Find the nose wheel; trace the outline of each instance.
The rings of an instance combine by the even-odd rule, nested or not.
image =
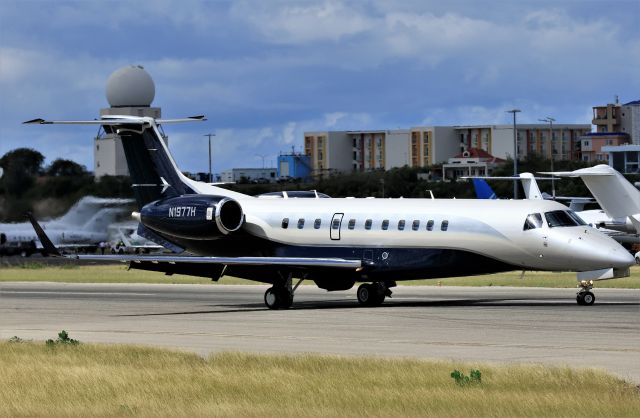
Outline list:
[[[576,296],[576,300],[579,305],[584,305],[586,306],[593,305],[595,301],[595,295],[591,291],[593,288],[593,281],[581,281],[578,285],[579,290]]]

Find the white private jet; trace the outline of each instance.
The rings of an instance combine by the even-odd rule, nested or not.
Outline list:
[[[108,133],[117,133],[122,139],[138,207],[133,216],[140,220],[139,234],[175,252],[189,251],[193,256],[73,256],[82,259],[116,259],[130,262],[131,268],[210,277],[215,281],[226,274],[272,284],[265,294],[265,303],[270,309],[288,308],[292,305],[294,292],[303,279],[313,280],[318,287],[331,291],[350,289],[357,282],[364,282],[357,290],[358,301],[367,307],[381,304],[397,281],[491,273],[514,270],[578,271],[583,277],[626,276],[635,259],[615,241],[587,225],[564,205],[551,201],[521,201],[446,199],[384,199],[362,198],[300,199],[268,199],[253,197],[189,179],[181,173],[161,137],[159,125],[164,123],[206,120],[202,117],[173,120],[157,120],[148,117],[104,116],[101,120],[60,122],[37,119],[25,123],[40,124],[57,123],[99,125]],[[590,305],[596,300],[586,281],[576,297],[579,304]],[[35,220],[30,218],[43,243],[48,240]],[[50,253],[61,255],[49,242],[46,247]],[[300,279],[294,287],[292,282],[294,278]]]
[[[131,199],[107,198],[100,198],[86,195],[77,202],[61,217],[41,224],[56,247],[80,249],[97,246],[99,242],[108,240],[107,227],[128,212],[133,202]],[[13,255],[18,254],[26,257],[42,250],[42,246],[31,224],[27,223],[6,223],[0,224],[0,255]]]

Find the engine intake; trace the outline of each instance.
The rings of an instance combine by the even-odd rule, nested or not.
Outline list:
[[[218,239],[241,228],[244,222],[244,213],[239,203],[233,199],[224,196],[204,195],[183,195],[183,196],[160,200],[145,205],[140,212],[140,222],[145,226],[156,231],[170,236],[187,239],[204,240]]]

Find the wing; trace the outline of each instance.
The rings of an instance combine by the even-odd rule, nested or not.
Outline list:
[[[323,267],[353,269],[362,268],[362,262],[358,259],[322,258],[278,257],[221,257],[199,256],[147,255],[140,256],[136,255],[63,255],[53,244],[31,213],[26,213],[44,249],[44,253],[54,256],[80,260],[107,261],[117,261],[139,263],[148,262],[156,264],[160,263],[179,264],[177,263],[230,265],[265,266],[316,267]]]

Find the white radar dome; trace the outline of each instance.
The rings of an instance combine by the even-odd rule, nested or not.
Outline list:
[[[107,99],[111,107],[149,107],[154,99],[155,93],[155,86],[153,80],[150,75],[146,72],[142,66],[132,65],[117,70],[110,75],[107,81],[106,88],[106,93]]]

